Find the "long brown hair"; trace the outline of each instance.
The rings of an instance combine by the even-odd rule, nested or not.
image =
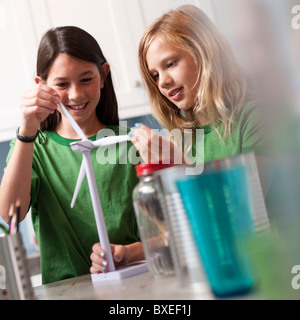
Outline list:
[[[40,76],[43,81],[46,81],[48,77],[49,71],[56,57],[61,53],[65,53],[79,59],[91,62],[96,64],[101,76],[104,76],[104,72],[102,66],[106,61],[106,60],[98,43],[89,33],[75,26],[65,26],[48,30],[42,38],[39,47],[37,57],[37,76]],[[105,80],[104,87],[101,91],[101,97],[96,109],[97,116],[100,122],[107,125],[119,125],[118,106],[117,100],[112,81],[111,72],[109,72]],[[42,130],[54,130],[59,122],[61,117],[60,113],[56,110],[54,114],[49,116],[41,123],[40,128]]]
[[[231,126],[234,122],[235,115],[242,107],[248,94],[247,80],[234,57],[229,45],[217,28],[199,8],[191,5],[185,5],[169,12],[156,20],[148,27],[140,41],[138,54],[141,73],[149,94],[153,113],[162,126],[170,131],[176,128],[183,130],[196,128],[202,116],[209,122],[215,128],[218,122],[223,123],[223,129],[221,134],[224,138],[231,130]],[[146,59],[148,49],[155,37],[158,37],[177,50],[188,53],[194,60],[199,81],[199,87],[193,110],[184,113],[174,104],[161,94],[158,87],[149,71]]]

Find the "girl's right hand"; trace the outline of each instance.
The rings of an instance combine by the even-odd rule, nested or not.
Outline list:
[[[92,264],[90,268],[90,271],[93,275],[94,273],[107,272],[108,270],[108,263],[106,259],[105,258],[105,252],[102,248],[100,244],[101,243],[97,243],[93,245],[92,250],[90,257]],[[128,251],[125,246],[121,245],[118,245],[110,244],[111,250],[112,253],[115,266],[117,267],[127,262],[128,256],[127,258],[126,252],[128,255]]]
[[[173,143],[166,137],[164,137],[145,125],[141,123],[136,123],[134,127],[131,130],[130,135],[132,143],[134,144],[144,162],[147,163],[159,163],[160,160],[163,163],[188,164],[191,164],[190,160],[186,157],[181,149]]]
[[[44,83],[37,78],[36,79],[37,85],[25,92],[21,98],[21,127],[23,135],[35,135],[39,127],[41,122],[47,118],[49,114],[53,114],[57,108],[57,104],[59,103],[60,99],[59,94],[53,89],[49,87]]]

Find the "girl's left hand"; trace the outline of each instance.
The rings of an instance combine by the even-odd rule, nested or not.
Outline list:
[[[105,252],[102,248],[100,244],[101,243],[95,243],[92,248],[92,252],[90,256],[90,258],[92,262],[92,266],[90,268],[90,273],[94,274],[96,273],[107,272],[108,268],[108,263],[106,259],[105,258],[106,253]],[[116,267],[126,263],[127,258],[126,253],[127,255],[127,249],[126,247],[122,245],[118,245],[110,244],[112,254],[114,262]]]

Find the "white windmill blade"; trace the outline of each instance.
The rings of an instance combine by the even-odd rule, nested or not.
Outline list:
[[[60,107],[62,111],[69,121],[76,133],[84,140],[88,140],[87,138],[77,123],[72,117],[68,111],[66,109],[64,105],[60,102],[59,103]]]
[[[95,141],[93,141],[93,145],[94,147],[99,146],[104,146],[118,143],[131,140],[129,139],[131,138],[127,135],[119,135],[115,136],[110,136],[99,139]]]
[[[77,197],[82,183],[86,173],[84,161],[82,161],[78,177],[75,189],[72,200],[71,204],[71,208],[73,208]]]
[[[87,177],[90,192],[97,228],[101,246],[106,253],[105,257],[108,262],[108,271],[115,271],[115,267],[110,246],[109,240],[107,232],[101,204],[97,187],[93,169],[91,160],[90,155],[90,151],[82,151],[83,156],[83,160]]]

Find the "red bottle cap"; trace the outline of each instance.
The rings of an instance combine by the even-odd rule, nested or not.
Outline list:
[[[144,174],[149,174],[156,171],[171,167],[175,165],[174,163],[165,164],[163,163],[154,164],[150,163],[142,163],[144,164],[139,164],[135,166],[137,176],[146,175]]]

